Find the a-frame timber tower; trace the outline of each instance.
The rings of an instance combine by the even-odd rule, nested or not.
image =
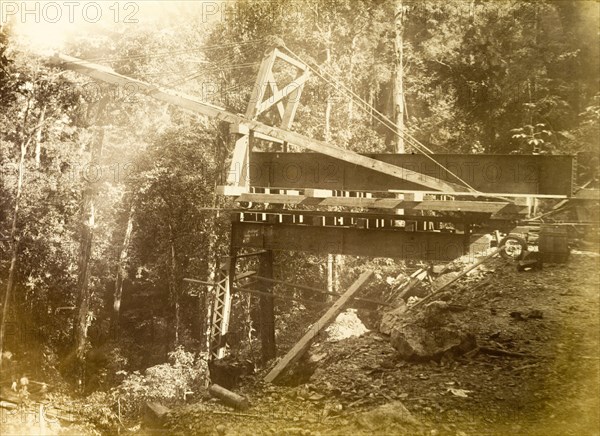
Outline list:
[[[283,47],[274,47],[264,54],[251,98],[244,115],[236,114],[186,95],[121,75],[106,67],[64,55],[54,55],[51,63],[112,84],[131,87],[154,98],[209,117],[228,122],[234,148],[230,167],[219,189],[220,194],[233,197],[241,208],[232,211],[230,256],[222,262],[215,283],[199,282],[215,286],[211,339],[211,355],[217,358],[223,357],[225,350],[223,338],[228,332],[232,292],[244,289],[235,282],[249,276],[245,274],[236,275],[236,264],[250,256],[260,256],[259,276],[263,278],[261,290],[255,291],[261,298],[263,359],[275,357],[273,298],[270,292],[274,252],[279,250],[437,261],[449,261],[468,252],[482,233],[500,230],[508,233],[529,213],[536,198],[576,199],[574,190],[575,158],[571,156],[542,156],[454,154],[426,156],[422,154],[360,154],[312,139],[290,130],[311,69]],[[278,83],[274,69],[279,64],[296,73],[290,83]],[[268,112],[279,120],[278,125],[268,125],[258,119]],[[266,141],[275,152],[258,152],[257,144]]]

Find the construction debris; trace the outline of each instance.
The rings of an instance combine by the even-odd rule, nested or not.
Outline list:
[[[436,296],[446,288],[455,282],[462,277],[466,275],[476,268],[480,266],[480,265],[494,257],[504,249],[504,246],[500,246],[484,256],[466,268],[450,280],[444,283],[442,286],[436,287],[434,283],[435,292],[414,304],[412,307],[415,307],[420,305]]]
[[[144,410],[143,421],[144,427],[149,428],[163,428],[168,416],[170,409],[157,402],[147,402]]]

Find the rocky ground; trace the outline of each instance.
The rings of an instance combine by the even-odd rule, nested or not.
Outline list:
[[[170,415],[167,433],[172,434],[338,434],[509,435],[594,435],[600,433],[599,350],[600,340],[598,271],[600,258],[596,253],[574,252],[567,264],[544,265],[542,270],[518,272],[513,264],[497,258],[485,266],[487,272],[458,282],[441,295],[442,302],[422,311],[441,310],[435,317],[446,317],[445,325],[474,337],[475,341],[459,353],[444,353],[430,360],[416,358],[409,361],[401,358],[390,342],[390,337],[377,332],[369,332],[357,337],[330,342],[318,340],[309,351],[312,361],[303,381],[297,386],[273,386],[260,383],[263,373],[248,378],[235,391],[248,397],[252,406],[244,411],[234,411],[211,399],[177,410]]]

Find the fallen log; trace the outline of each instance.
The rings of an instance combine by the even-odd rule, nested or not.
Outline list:
[[[17,404],[10,402],[2,400],[1,402],[0,400],[0,408],[8,409],[9,410],[13,410],[17,408],[18,406]]]
[[[362,274],[352,285],[308,331],[281,360],[275,366],[267,375],[264,380],[267,382],[273,382],[288,366],[296,361],[306,352],[315,336],[317,336],[321,330],[327,327],[337,316],[342,310],[345,304],[353,298],[353,297],[372,276],[374,272],[368,271]]]
[[[228,390],[217,384],[212,384],[209,389],[209,393],[213,396],[221,400],[226,404],[230,406],[240,410],[244,410],[248,409],[249,405],[248,401],[246,398]]]

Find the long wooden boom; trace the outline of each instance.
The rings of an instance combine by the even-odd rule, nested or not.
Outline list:
[[[349,163],[374,170],[387,175],[412,182],[437,191],[450,192],[460,192],[466,190],[462,186],[378,160],[316,140],[307,137],[300,134],[275,127],[237,115],[217,106],[201,101],[194,97],[163,88],[119,74],[107,67],[62,54],[57,54],[49,61],[54,65],[81,73],[98,80],[120,86],[131,91],[136,91],[187,110],[219,120],[234,124],[242,124],[254,131],[306,149],[332,157]]]

